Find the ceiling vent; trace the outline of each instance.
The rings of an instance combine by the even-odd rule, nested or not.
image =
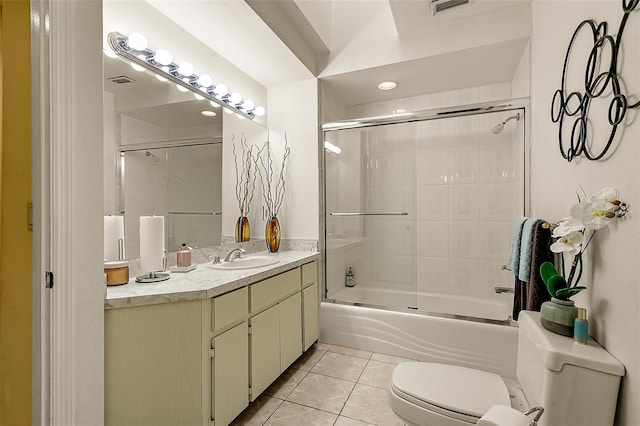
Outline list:
[[[122,75],[122,76],[111,77],[107,79],[113,83],[120,84],[124,84],[135,83],[135,80],[127,76]]]
[[[449,9],[469,3],[469,0],[431,0],[431,12],[433,17],[438,13],[442,12]]]

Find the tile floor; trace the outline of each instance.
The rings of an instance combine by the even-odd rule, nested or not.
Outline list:
[[[281,425],[294,426],[319,425],[354,426],[368,425],[403,426],[403,421],[393,413],[388,404],[388,384],[395,365],[408,360],[401,358],[332,345],[317,343],[304,354],[252,404],[234,421],[231,425]]]

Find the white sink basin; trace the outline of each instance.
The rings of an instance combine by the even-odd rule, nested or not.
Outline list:
[[[207,264],[207,267],[212,269],[227,270],[234,270],[255,268],[267,266],[275,264],[279,262],[279,258],[277,256],[265,255],[250,255],[245,257],[239,258],[229,262],[213,263]]]

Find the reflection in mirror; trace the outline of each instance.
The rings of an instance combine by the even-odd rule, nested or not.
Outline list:
[[[144,215],[161,215],[165,217],[165,247],[170,252],[175,250],[183,242],[200,247],[220,244],[222,202],[221,198],[222,178],[222,124],[221,109],[212,107],[209,102],[195,99],[192,93],[184,93],[158,80],[148,73],[135,71],[128,65],[117,59],[104,58],[105,83],[105,214],[123,214],[125,218],[125,246],[128,259],[139,257],[139,216]],[[209,111],[207,116],[201,111]]]
[[[235,189],[237,181],[233,145],[237,153],[241,153],[241,139],[245,138],[248,148],[254,147],[254,152],[261,148],[264,143],[268,141],[269,135],[268,129],[256,122],[243,119],[235,114],[224,114],[223,138],[224,142],[223,162],[225,166],[223,170],[223,206],[222,229],[222,244],[235,243],[235,224],[241,213]],[[255,180],[256,184],[255,191],[247,216],[250,227],[250,240],[264,239],[264,221],[262,199],[259,177]],[[256,173],[254,168],[251,173]]]
[[[140,216],[147,215],[165,216],[166,249],[170,252],[176,251],[182,243],[199,247],[220,245],[220,238],[222,203],[221,190],[222,168],[222,144],[218,142],[190,145],[181,145],[164,148],[156,148],[127,150],[123,147],[121,152],[120,205],[125,221],[125,247],[129,257],[139,257],[139,244],[138,229]]]

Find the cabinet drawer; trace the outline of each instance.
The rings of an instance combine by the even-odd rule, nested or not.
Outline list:
[[[250,286],[250,306],[251,312],[256,312],[265,307],[275,302],[300,288],[300,271],[298,268],[281,274]]]
[[[317,268],[317,261],[312,262],[302,266],[302,286],[304,286],[317,282],[318,269]]]
[[[213,302],[212,329],[214,332],[220,330],[234,322],[243,319],[248,313],[248,289],[245,287],[214,298]]]

